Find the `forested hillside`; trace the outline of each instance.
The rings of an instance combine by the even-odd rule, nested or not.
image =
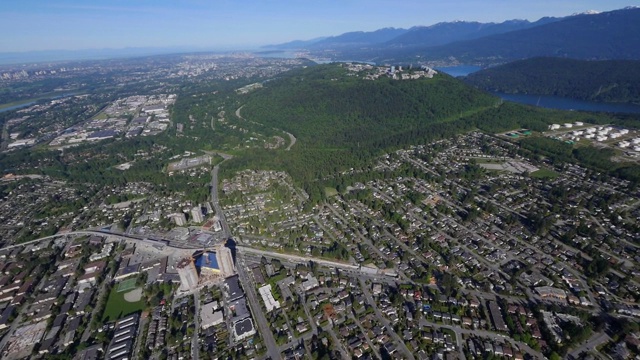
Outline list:
[[[240,161],[254,161],[258,164],[278,162],[284,165],[295,178],[305,181],[312,181],[344,167],[348,168],[362,164],[385,147],[404,145],[414,140],[414,134],[435,124],[451,122],[462,116],[494,106],[500,100],[446,75],[439,75],[431,79],[424,79],[400,81],[383,78],[374,81],[361,79],[357,76],[347,76],[347,70],[340,65],[332,64],[291,71],[278,79],[266,83],[262,89],[248,96],[242,111],[243,118],[290,132],[299,139],[290,152],[272,158],[270,154],[256,154]],[[394,139],[393,144],[388,143],[389,139]]]
[[[247,118],[290,131],[308,146],[327,148],[366,148],[378,140],[432,123],[454,119],[466,112],[488,107],[497,103],[497,99],[465,85],[461,82],[446,75],[439,75],[432,79],[423,79],[399,81],[383,78],[373,81],[346,76],[346,70],[339,65],[326,65],[292,72],[285,77],[265,84],[265,88],[250,97],[243,111]]]
[[[264,84],[264,88],[238,99],[243,118],[292,133],[298,140],[290,151],[269,152],[259,149],[248,149],[225,165],[225,172],[248,168],[281,169],[287,171],[316,200],[323,195],[323,186],[330,184],[337,174],[351,168],[357,169],[369,166],[373,158],[391,149],[434,141],[477,129],[492,133],[524,127],[541,131],[546,129],[548,124],[581,121],[592,123],[620,123],[624,120],[609,115],[551,110],[510,103],[503,103],[498,99],[471,87],[447,75],[439,75],[433,78],[401,81],[382,78],[375,81],[364,80],[356,76],[348,76],[344,68],[336,63],[292,71]],[[636,119],[625,120],[628,125],[638,124]]]
[[[553,95],[591,101],[610,102],[640,103],[640,61],[624,60],[598,61],[590,61],[556,58],[533,58],[487,69],[471,74],[465,78],[465,82],[481,89],[500,92],[545,95]]]

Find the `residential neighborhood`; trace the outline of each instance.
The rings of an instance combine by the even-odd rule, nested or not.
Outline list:
[[[216,204],[183,204],[181,221],[189,221],[170,230],[147,232],[134,215],[131,227],[72,229],[20,244],[6,244],[1,251],[0,297],[3,358],[45,357],[50,354],[73,354],[76,359],[165,358],[271,358],[302,359],[330,354],[338,358],[380,358],[427,359],[490,358],[541,359],[562,352],[575,358],[600,350],[633,351],[637,343],[638,295],[638,251],[632,244],[639,234],[623,224],[639,217],[636,199],[619,196],[618,188],[628,184],[610,179],[605,183],[583,168],[569,164],[562,173],[550,170],[551,165],[520,156],[510,141],[477,133],[393,152],[380,157],[371,174],[353,171],[344,173],[363,180],[342,188],[328,190],[328,200],[310,209],[304,205],[309,197],[282,171],[245,170],[220,183],[222,217],[215,212]],[[552,214],[528,228],[513,219],[525,211]],[[150,194],[147,184],[127,184],[127,193]],[[483,164],[523,164],[514,170],[496,170]],[[117,204],[103,207],[115,220],[122,216]],[[602,312],[618,319],[612,326],[598,321]],[[222,238],[223,221],[228,223],[233,239]],[[584,212],[596,201],[607,201],[607,206]],[[577,225],[577,232],[571,237],[561,235]],[[205,217],[213,222],[207,231],[202,227]],[[599,240],[598,253],[588,245]],[[563,212],[553,208],[562,203]]]

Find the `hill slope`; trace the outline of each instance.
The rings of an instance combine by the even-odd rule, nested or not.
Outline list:
[[[385,137],[407,131],[426,124],[447,120],[471,109],[488,106],[496,103],[495,98],[465,85],[461,82],[446,75],[437,75],[432,79],[423,79],[399,81],[383,78],[373,81],[346,75],[347,71],[340,63],[307,68],[299,71],[295,70],[276,80],[266,83],[263,89],[251,95],[242,111],[247,118],[291,132],[302,142],[314,147],[349,148],[371,144]]]
[[[587,100],[606,102],[621,102],[640,103],[640,61],[624,60],[598,61],[590,61],[555,58],[533,58],[487,69],[471,74],[465,78],[465,82],[479,88],[490,91],[543,95],[552,95]]]
[[[361,79],[362,74],[348,77],[348,71],[340,64],[328,64],[290,71],[271,81],[265,83],[263,88],[240,98],[243,118],[292,133],[298,140],[291,150],[277,153],[256,150],[250,155],[234,159],[229,166],[240,168],[285,168],[299,183],[309,184],[338,171],[367,165],[372,158],[380,154],[383,150],[416,142],[428,136],[435,139],[470,130],[473,125],[458,123],[460,117],[484,110],[495,105],[498,99],[447,75],[437,75],[433,79],[397,80],[382,78],[374,81]]]

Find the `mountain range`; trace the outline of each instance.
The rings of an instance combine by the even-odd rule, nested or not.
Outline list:
[[[407,29],[386,28],[370,32],[351,32],[340,35],[312,40],[304,43],[294,42],[267,46],[271,49],[290,49],[296,47],[309,51],[311,56],[330,56],[333,60],[348,59],[381,63],[395,61],[399,62],[428,61],[436,62],[446,60],[450,62],[475,63],[489,65],[538,56],[551,56],[584,59],[640,59],[640,8],[630,7],[623,9],[600,13],[591,12],[559,18],[546,17],[534,22],[523,20],[511,20],[500,23],[485,23],[461,21],[440,23],[430,26],[418,26]]]
[[[534,22],[526,20],[510,20],[500,23],[485,23],[460,21],[439,23],[429,26],[416,26],[409,29],[395,28],[385,28],[369,32],[359,31],[346,33],[336,36],[324,37],[308,40],[296,40],[281,44],[263,46],[269,49],[302,49],[329,50],[337,47],[358,46],[388,46],[392,47],[413,46],[432,46],[441,45],[457,41],[468,40],[490,35],[523,29],[555,21],[559,19],[547,17]]]

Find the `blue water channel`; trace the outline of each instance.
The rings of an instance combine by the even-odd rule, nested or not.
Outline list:
[[[605,103],[574,99],[548,95],[514,94],[495,92],[493,94],[507,101],[553,109],[604,112],[627,113],[640,113],[640,105],[636,104],[618,103]],[[455,77],[468,75],[481,69],[479,66],[461,65],[460,66],[442,67],[435,69]]]

